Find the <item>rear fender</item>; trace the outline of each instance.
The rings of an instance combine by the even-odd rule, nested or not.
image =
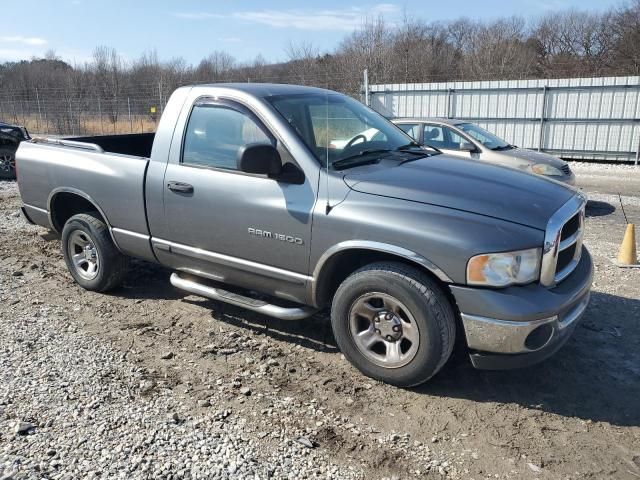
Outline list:
[[[61,233],[64,225],[58,225],[54,220],[54,216],[53,207],[56,196],[62,193],[72,194],[80,197],[90,203],[101,216],[108,228],[111,237],[116,247],[120,250],[112,231],[112,227],[106,214],[94,200],[91,196],[81,190],[70,187],[60,187],[53,190],[49,195],[47,202],[47,207],[49,222],[51,226],[56,232]]]

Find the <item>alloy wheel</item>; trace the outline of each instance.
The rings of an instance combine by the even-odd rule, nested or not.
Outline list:
[[[87,280],[93,280],[98,274],[100,265],[100,261],[97,249],[92,239],[83,231],[77,230],[72,233],[68,243],[69,255],[72,261],[75,271],[83,278]]]
[[[388,294],[379,292],[372,292],[359,297],[352,305],[349,314],[349,325],[352,338],[360,353],[373,363],[379,366],[387,368],[399,368],[409,363],[416,355],[420,340],[417,324],[409,309],[398,299]]]

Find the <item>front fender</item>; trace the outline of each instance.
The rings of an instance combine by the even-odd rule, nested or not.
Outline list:
[[[334,207],[328,215],[323,212],[315,212],[310,261],[310,270],[316,283],[329,259],[348,248],[365,249],[383,252],[387,256],[399,257],[424,268],[446,283],[462,285],[466,283],[466,266],[470,257],[479,254],[519,250],[543,246],[544,232],[538,229],[484,215],[438,206],[352,191],[345,201]],[[316,286],[315,295],[319,292]]]
[[[421,255],[411,250],[399,246],[386,243],[367,240],[347,240],[332,246],[323,253],[316,264],[313,273],[310,291],[310,300],[313,305],[318,305],[322,303],[320,297],[322,296],[320,290],[321,286],[328,280],[325,276],[332,275],[326,271],[332,271],[337,257],[343,253],[368,251],[380,253],[391,256],[400,260],[405,260],[413,264],[424,268],[429,271],[442,281],[446,283],[453,283],[452,279],[439,267],[435,263]]]

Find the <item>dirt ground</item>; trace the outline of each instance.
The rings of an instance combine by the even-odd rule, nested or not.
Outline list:
[[[266,398],[294,399],[296,403],[318,407],[312,416],[302,408],[292,413],[292,421],[313,426],[315,443],[345,469],[356,464],[370,478],[439,478],[444,475],[457,478],[640,479],[640,269],[622,269],[612,265],[625,228],[618,192],[629,220],[640,225],[640,168],[575,165],[578,182],[590,196],[585,244],[594,257],[596,271],[592,302],[575,335],[559,353],[542,364],[522,370],[494,372],[474,370],[463,352],[458,352],[432,381],[418,388],[404,390],[374,382],[353,369],[337,351],[326,313],[300,322],[284,322],[183,293],[168,284],[169,271],[152,264],[135,262],[124,286],[107,296],[81,290],[67,273],[56,236],[15,216],[21,202],[14,182],[0,183],[0,274],[12,287],[10,295],[0,298],[0,314],[8,315],[33,301],[66,308],[69,316],[80,320],[85,331],[114,346],[176,396],[191,400],[194,412],[201,408],[197,402],[212,385],[240,381],[254,393],[245,400],[230,388],[225,399],[231,409],[246,401],[247,430],[265,428],[260,414],[273,403]],[[415,462],[414,451],[426,447],[445,463],[426,469]],[[267,418],[266,424],[285,421],[276,416]],[[392,439],[394,448],[380,438]]]

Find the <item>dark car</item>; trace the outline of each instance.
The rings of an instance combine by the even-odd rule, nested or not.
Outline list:
[[[25,140],[30,140],[30,137],[25,127],[7,124],[0,121],[0,179],[14,179],[16,175],[15,170],[15,153],[20,143]]]

